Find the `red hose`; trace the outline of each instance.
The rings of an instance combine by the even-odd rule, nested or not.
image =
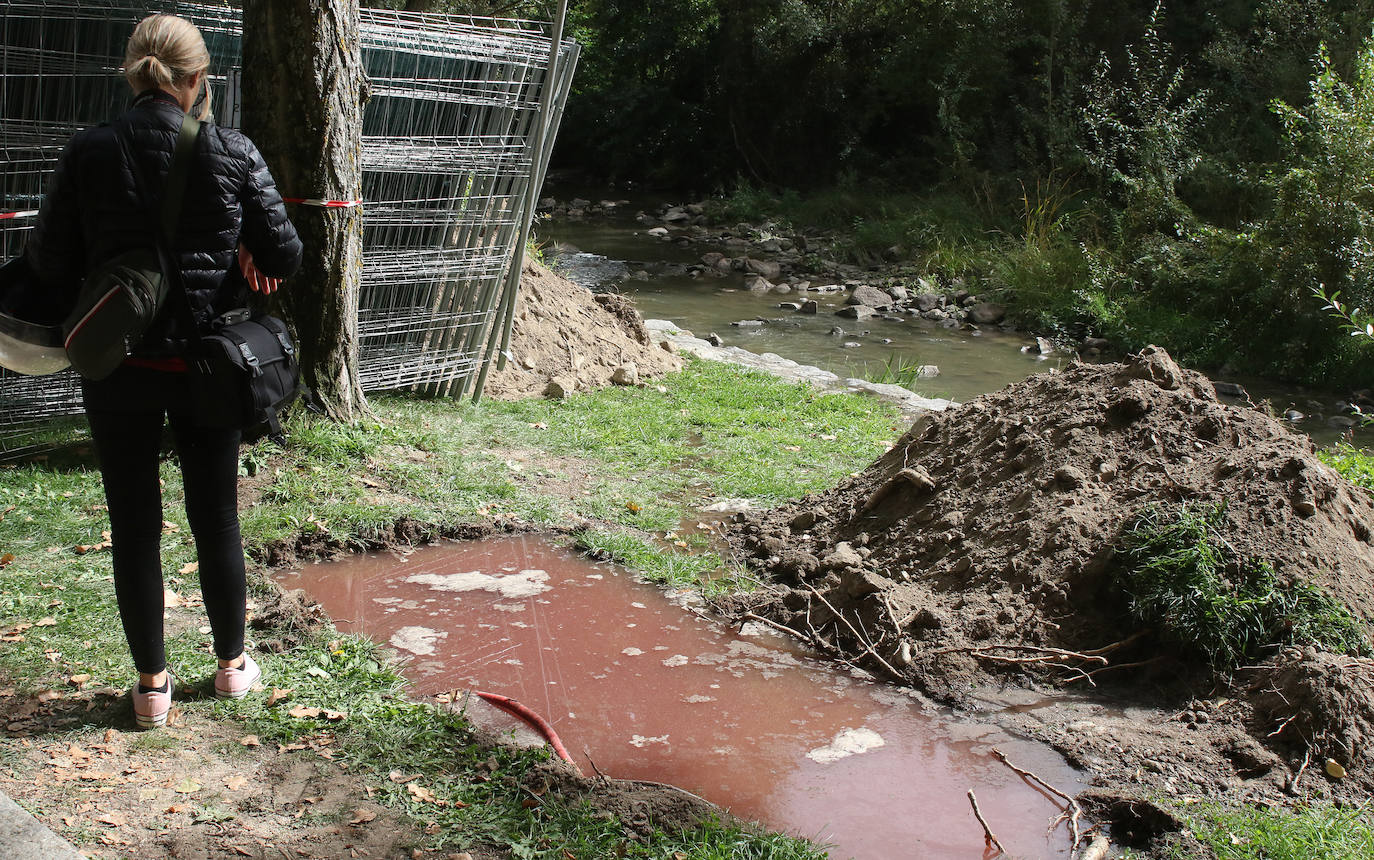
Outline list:
[[[475,695],[496,707],[518,718],[539,732],[551,746],[559,758],[571,765],[580,778],[584,775],[570,755],[552,727],[542,716],[515,700],[498,694],[478,691],[472,691]]]

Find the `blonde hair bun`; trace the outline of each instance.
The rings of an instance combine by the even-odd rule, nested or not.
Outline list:
[[[209,69],[210,57],[199,29],[192,23],[175,15],[155,14],[143,19],[135,28],[126,47],[124,67],[124,75],[136,92],[140,92],[150,89],[168,90],[190,76]],[[205,95],[198,118],[204,120],[211,115],[211,95],[207,84],[205,88]]]

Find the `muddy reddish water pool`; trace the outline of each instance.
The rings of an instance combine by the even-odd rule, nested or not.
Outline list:
[[[813,659],[789,640],[750,625],[742,633],[693,613],[682,596],[639,582],[617,565],[593,562],[540,538],[522,537],[429,546],[404,557],[386,554],[311,566],[278,577],[283,587],[304,589],[324,605],[340,627],[388,643],[408,660],[406,674],[421,697],[470,688],[511,696],[545,716],[586,772],[588,755],[608,776],[673,783],[744,816],[831,845],[835,858],[983,858],[985,841],[965,796],[972,787],[993,830],[1013,855],[1032,857],[1068,856],[1064,827],[1048,830],[1059,808],[989,755],[993,747],[1065,791],[1080,789],[1077,772],[1048,748],[936,708],[913,694]]]

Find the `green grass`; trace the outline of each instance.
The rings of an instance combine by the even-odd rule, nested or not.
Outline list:
[[[1178,810],[1188,822],[1195,838],[1219,860],[1374,860],[1374,834],[1368,808],[1338,809],[1329,805],[1303,806],[1293,811],[1273,811],[1247,807],[1227,807],[1214,804],[1204,804]],[[1161,853],[1167,858],[1182,860],[1196,855],[1178,845],[1165,847]]]
[[[1225,506],[1152,506],[1143,511],[1124,533],[1120,542],[1118,583],[1128,599],[1132,616],[1188,650],[1202,655],[1217,669],[1228,670],[1270,646],[1315,644],[1335,652],[1365,653],[1370,648],[1359,623],[1346,606],[1307,583],[1281,583],[1272,567],[1264,560],[1240,557],[1225,539]]]
[[[404,518],[417,522],[422,535],[502,514],[548,525],[574,527],[585,549],[620,560],[659,582],[719,589],[739,582],[707,576],[723,564],[706,539],[693,534],[679,548],[669,537],[705,503],[722,497],[747,497],[766,505],[827,487],[873,460],[900,429],[893,409],[870,398],[824,394],[724,365],[695,361],[657,388],[605,390],[560,401],[464,402],[377,398],[374,421],[351,427],[295,415],[286,450],[265,441],[243,452],[241,471],[255,488],[256,500],[243,513],[245,544],[253,555],[305,535],[327,536],[345,547],[366,547]],[[539,751],[493,750],[480,744],[464,718],[405,699],[403,681],[370,642],[323,631],[286,654],[262,654],[260,661],[273,686],[294,689],[291,700],[269,709],[260,695],[236,703],[192,698],[181,703],[187,715],[241,721],[243,733],[282,743],[305,742],[327,730],[338,736],[334,750],[373,787],[377,799],[423,822],[439,822],[435,845],[458,850],[484,842],[510,846],[514,857],[585,857],[818,859],[825,853],[806,842],[714,822],[685,833],[658,832],[644,841],[626,841],[621,823],[606,820],[577,798],[545,795],[532,810],[530,780],[546,755]],[[90,674],[89,687],[125,688],[134,672],[116,617],[108,549],[78,553],[75,547],[98,545],[109,527],[99,475],[92,464],[63,467],[42,463],[0,467],[0,555],[15,555],[0,571],[0,633],[28,623],[24,638],[0,648],[0,673],[27,693],[64,688],[71,674]],[[161,545],[168,586],[187,596],[198,592],[195,573],[173,573],[195,557],[182,508],[182,480],[174,461],[162,462],[165,528]],[[202,684],[214,669],[208,636],[195,627],[168,630],[169,665],[185,683]],[[422,774],[422,783],[445,807],[419,799],[387,776],[393,770]],[[296,704],[348,714],[338,723],[290,716]],[[94,717],[74,713],[61,730],[95,729]],[[136,740],[144,752],[163,748],[162,734],[150,733]]]
[[[1320,459],[1354,484],[1374,494],[1374,454],[1367,450],[1358,448],[1347,443],[1339,443],[1331,448],[1319,450],[1317,454]]]
[[[726,365],[693,361],[684,371],[663,381],[663,389],[608,389],[559,401],[544,400],[464,402],[379,398],[372,403],[379,422],[365,427],[340,427],[309,416],[294,418],[289,426],[292,446],[275,460],[275,473],[259,504],[244,512],[244,534],[251,551],[304,532],[325,532],[344,544],[365,545],[402,517],[435,526],[505,514],[538,524],[576,526],[590,520],[600,528],[662,535],[715,498],[749,498],[768,505],[832,486],[839,478],[868,464],[899,431],[893,409],[872,399],[824,394]],[[571,498],[553,499],[544,490],[548,484],[576,480],[583,491]]]

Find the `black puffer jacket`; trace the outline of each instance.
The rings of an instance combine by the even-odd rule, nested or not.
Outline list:
[[[140,95],[128,111],[112,123],[75,134],[61,156],[35,226],[27,241],[25,254],[36,275],[55,290],[70,290],[94,267],[126,251],[151,246],[158,213],[148,213],[139,203],[134,177],[124,159],[115,127],[128,128],[133,152],[148,193],[159,198],[184,115],[172,96],[156,90]],[[300,264],[302,246],[267,167],[255,146],[241,133],[206,122],[199,136],[174,245],[192,306],[202,321],[231,309],[246,306],[248,290],[237,263],[238,244],[246,246],[264,275],[281,278],[293,274]],[[179,330],[175,310],[168,301],[135,354],[160,356],[176,352],[176,342],[188,334]]]

